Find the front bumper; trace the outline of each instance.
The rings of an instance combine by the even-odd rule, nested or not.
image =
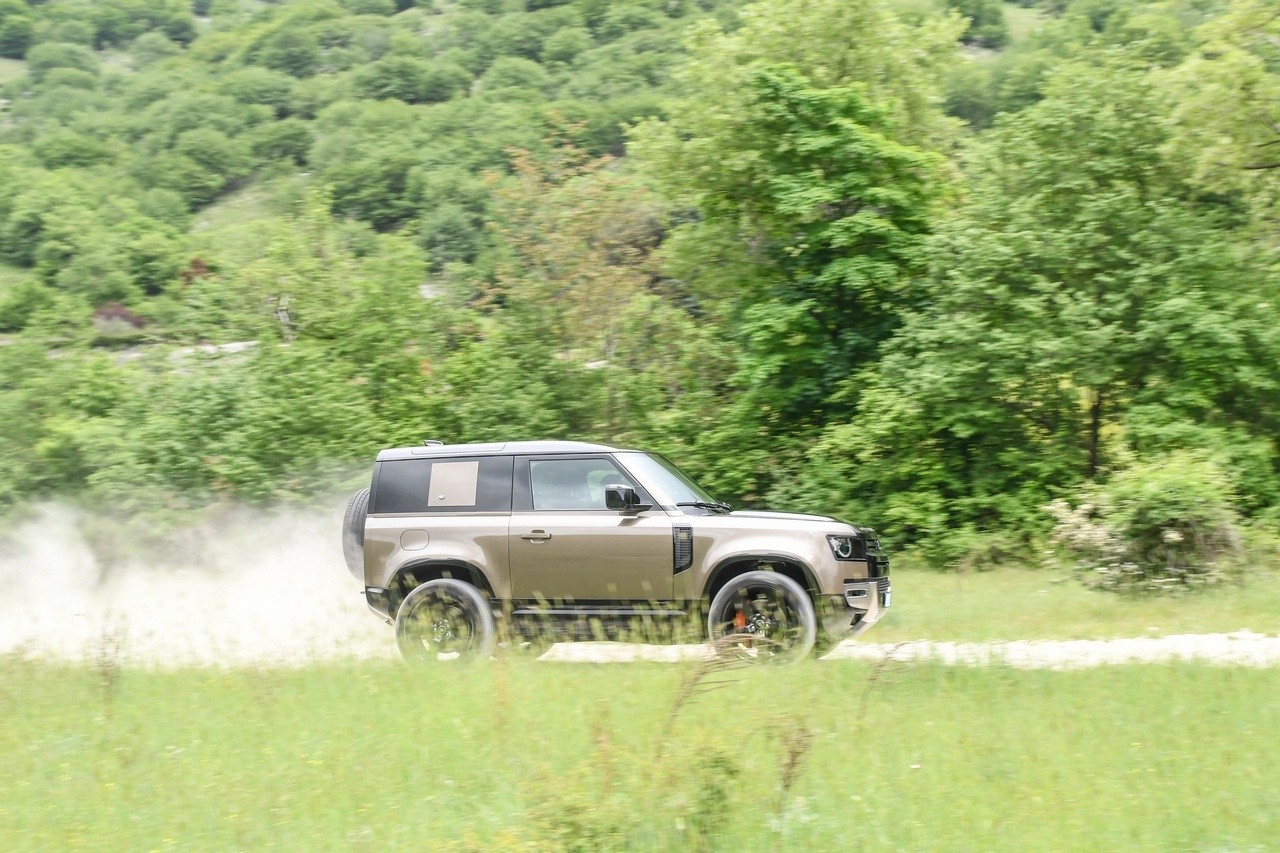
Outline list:
[[[860,634],[880,620],[891,605],[892,594],[890,577],[881,577],[856,580],[846,580],[843,585],[843,594],[824,596],[821,618],[824,631],[833,638],[843,639]]]

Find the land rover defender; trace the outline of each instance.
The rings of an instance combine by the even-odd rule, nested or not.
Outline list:
[[[351,572],[363,583],[368,608],[394,626],[399,647],[406,660],[428,660],[491,656],[500,638],[572,638],[613,636],[631,626],[705,629],[711,639],[749,656],[786,660],[807,656],[821,636],[836,640],[864,631],[880,619],[891,602],[889,565],[874,531],[820,515],[735,510],[714,498],[660,454],[581,442],[536,441],[454,445],[428,441],[424,446],[383,450],[377,457],[370,486],[350,499],[343,526],[344,552]]]

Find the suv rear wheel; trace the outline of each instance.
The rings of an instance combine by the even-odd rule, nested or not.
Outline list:
[[[395,626],[398,645],[403,658],[410,662],[443,661],[470,659],[487,659],[493,652],[496,639],[495,621],[489,602],[477,587],[449,577],[429,581],[417,587],[407,595],[398,610]]]
[[[732,578],[717,592],[710,605],[708,619],[710,639],[726,652],[753,659],[786,662],[802,659],[814,648],[817,631],[817,619],[812,600],[803,588],[791,578],[776,572],[752,571]]]

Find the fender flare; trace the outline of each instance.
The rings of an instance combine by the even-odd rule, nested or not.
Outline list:
[[[709,602],[719,588],[733,576],[755,569],[745,569],[732,575],[725,575],[726,570],[733,564],[749,561],[769,563],[774,562],[785,563],[799,567],[802,578],[796,579],[811,597],[818,588],[816,577],[811,567],[803,560],[795,556],[779,553],[747,552],[722,558],[708,574],[707,579],[699,593],[701,599],[705,602]]]
[[[453,557],[425,557],[408,561],[397,568],[390,581],[390,588],[397,597],[396,606],[410,591],[423,583],[436,578],[450,577],[470,583],[477,588],[492,601],[497,599],[496,587],[488,574],[479,566],[469,561]]]

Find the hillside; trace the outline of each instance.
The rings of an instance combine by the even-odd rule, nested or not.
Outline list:
[[[53,496],[158,516],[183,507],[304,500],[345,485],[376,448],[423,438],[584,437],[638,444],[669,452],[724,498],[750,505],[786,505],[867,519],[937,563],[975,563],[1028,553],[1056,522],[1042,507],[1057,497],[1087,503],[1118,474],[1173,476],[1172,491],[1201,496],[1158,525],[1203,524],[1195,508],[1222,505],[1231,524],[1271,529],[1277,512],[1276,266],[1274,128],[1255,120],[1279,90],[1275,20],[1258,0],[1176,4],[1113,0],[1011,5],[997,2],[544,0],[139,3],[134,0],[0,0],[0,381],[0,508]],[[262,345],[234,356],[191,354],[190,346],[253,340]]]

